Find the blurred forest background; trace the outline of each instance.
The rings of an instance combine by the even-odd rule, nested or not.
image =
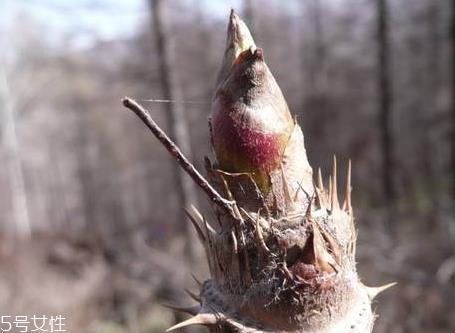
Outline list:
[[[245,18],[303,129],[311,164],[328,176],[331,154],[337,154],[342,169],[351,157],[353,164],[354,207],[359,231],[358,259],[360,274],[369,286],[397,281],[398,285],[379,298],[375,332],[455,332],[455,193],[454,6],[453,0],[241,0],[235,1],[159,0],[83,0],[79,1],[35,0],[0,1],[0,263],[0,313],[8,315],[65,315],[68,332],[161,332],[177,318],[160,303],[192,304],[183,288],[196,289],[190,272],[202,279],[208,276],[203,255],[181,214],[185,197],[173,161],[135,116],[121,106],[120,99],[125,95],[141,99],[172,99],[197,103],[146,103],[158,123],[180,141],[198,169],[203,171],[203,157],[210,154],[207,120],[216,75],[224,49],[227,20],[231,6]],[[210,216],[204,197],[196,190],[190,199]]]

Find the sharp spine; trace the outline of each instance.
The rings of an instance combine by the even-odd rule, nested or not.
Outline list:
[[[184,211],[190,221],[194,227],[198,236],[199,239],[203,245],[206,243],[206,238],[201,228],[198,223],[186,207],[184,210]]]
[[[329,179],[329,183],[328,190],[327,194],[328,204],[327,206],[331,209],[332,209],[331,205],[332,201],[332,192],[333,194],[332,185],[332,177],[330,174]]]
[[[195,325],[202,325],[207,326],[214,325],[217,323],[217,319],[215,315],[211,313],[199,313],[193,317],[188,319],[173,326],[167,329],[166,332],[174,331],[174,330],[185,327]]]
[[[192,214],[193,217],[197,217],[197,218],[201,223],[206,224],[207,230],[209,232],[212,234],[216,234],[216,232],[211,225],[207,223],[205,218],[204,217],[194,205],[191,205],[190,207]]]
[[[241,279],[240,265],[239,258],[238,245],[238,241],[236,236],[234,230],[231,231],[232,245],[232,255],[231,253],[232,258],[230,259],[232,259],[231,263],[233,267],[233,271],[235,271],[239,282]]]
[[[351,176],[352,178],[352,172],[351,159],[349,159],[348,164],[347,176],[346,187],[346,208],[348,213],[352,216],[353,216],[353,212],[351,199],[352,191],[352,187],[351,183],[352,181]]]
[[[317,182],[317,186],[320,191],[323,191],[324,189],[322,175],[321,169],[319,166],[318,171]]]
[[[313,197],[309,198],[308,203],[307,210],[306,208],[305,216],[307,219],[311,218],[312,214],[312,207],[314,199],[314,195]]]
[[[371,287],[363,286],[365,287],[367,291],[368,297],[372,300],[381,293],[386,290],[396,285],[397,283],[398,282],[394,282],[378,287]]]
[[[333,212],[335,208],[340,208],[339,205],[337,190],[337,162],[335,154],[333,157],[333,161],[332,180],[332,184],[331,203],[331,211]]]

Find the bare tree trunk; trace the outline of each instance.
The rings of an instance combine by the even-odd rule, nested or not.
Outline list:
[[[14,107],[15,101],[11,95],[5,70],[2,65],[0,75],[0,96],[3,106],[5,121],[5,138],[8,156],[7,160],[10,177],[12,197],[14,223],[19,237],[23,239],[29,239],[31,235],[31,229],[24,178],[23,166],[21,158],[20,145],[18,138],[14,113]]]
[[[322,12],[319,0],[313,0],[310,2],[302,2],[301,8],[302,14],[308,19],[311,26],[310,28],[302,27],[302,34],[303,38],[302,45],[302,58],[307,58],[308,60],[304,62],[304,69],[308,68],[308,80],[305,81],[308,85],[305,92],[306,95],[317,99],[324,93],[325,79],[326,48],[324,41],[324,32],[322,18]],[[304,72],[302,76],[307,76]],[[311,31],[311,33],[307,33],[307,31]],[[308,12],[305,16],[306,10]]]
[[[425,179],[427,195],[430,203],[430,209],[426,210],[428,214],[427,225],[430,228],[434,228],[435,222],[439,221],[440,203],[437,172],[438,162],[436,158],[430,158],[432,152],[438,145],[432,132],[431,116],[436,114],[438,106],[437,99],[440,87],[440,53],[441,47],[439,34],[440,4],[436,1],[429,3],[427,11],[428,19],[427,41],[428,45],[426,80],[426,88],[427,94],[424,98],[422,113],[420,118],[422,131],[422,157],[423,171]]]
[[[319,0],[313,0],[312,5],[313,20],[314,34],[314,55],[313,59],[315,67],[315,69],[311,78],[314,83],[315,91],[318,96],[322,96],[325,91],[325,70],[326,54],[326,50],[324,42],[324,34],[322,18],[322,12],[320,2]]]
[[[396,208],[396,194],[394,184],[394,179],[395,173],[393,155],[394,146],[391,122],[392,104],[392,89],[390,77],[390,63],[389,59],[390,49],[388,14],[387,0],[378,0],[377,3],[378,54],[378,81],[379,103],[379,120],[381,140],[382,160],[382,180],[384,191],[384,196],[388,211],[388,226],[393,228]]]
[[[324,34],[323,13],[320,0],[312,0],[310,1],[302,1],[300,9],[303,17],[301,29],[302,40],[301,45],[302,73],[303,82],[302,107],[306,121],[308,124],[306,131],[307,137],[317,142],[327,143],[331,135],[328,135],[328,118],[330,118],[327,94],[326,66],[327,62],[327,46]],[[320,166],[324,164],[326,159],[314,159],[314,164]],[[319,155],[315,154],[315,158]]]
[[[167,31],[164,18],[164,1],[160,0],[149,0],[149,4],[152,14],[152,27],[155,37],[159,62],[161,86],[163,91],[163,98],[177,102],[166,103],[166,114],[171,136],[179,146],[185,154],[191,158],[191,148],[186,117],[181,102],[181,92],[177,82],[176,74],[174,68],[174,53],[171,38]],[[193,183],[178,166],[174,165],[179,198],[181,203],[184,208],[189,208],[191,204],[196,204],[197,197]],[[179,216],[180,224],[186,237],[185,253],[188,257],[190,263],[195,263],[197,256],[195,245],[196,239],[195,235],[189,224],[185,222],[186,217],[182,209]]]
[[[309,78],[304,81],[304,102],[310,104],[309,109],[317,109],[316,115],[320,116],[324,116],[325,112],[320,112],[323,106],[325,79],[326,48],[324,40],[324,33],[321,8],[319,0],[313,0],[310,2],[301,2],[301,10],[303,18],[301,30],[302,36],[301,48],[302,68],[303,72],[301,76]],[[305,21],[309,22],[305,26]]]
[[[451,164],[452,186],[452,202],[455,202],[455,2],[452,1],[450,31],[452,54],[450,58],[451,59],[452,75],[452,116],[451,147],[451,157],[452,159]]]

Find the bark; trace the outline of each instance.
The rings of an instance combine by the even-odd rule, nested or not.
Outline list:
[[[172,101],[181,101],[181,91],[179,86],[175,69],[175,60],[171,37],[165,24],[164,11],[164,7],[165,1],[159,0],[149,0],[149,4],[152,15],[152,28],[154,33],[158,57],[160,73],[160,80],[163,93],[163,98]],[[186,116],[181,103],[175,103],[171,102],[166,104],[166,114],[171,136],[184,153],[191,158],[192,154]],[[190,205],[197,202],[196,192],[193,184],[189,178],[175,165],[175,177],[177,184],[177,191],[181,204],[185,209],[189,209]],[[194,245],[196,239],[194,233],[188,223],[181,223],[186,239],[185,252],[188,257],[190,263],[194,263],[197,258],[197,251]],[[186,218],[182,209],[179,215],[179,221],[184,221]]]
[[[314,66],[314,71],[310,79],[314,82],[315,92],[316,96],[322,96],[325,91],[325,73],[326,53],[326,49],[324,41],[324,32],[322,18],[322,12],[319,0],[313,0],[312,7],[313,18],[314,36],[314,54],[313,58]]]
[[[304,81],[309,85],[304,92],[309,98],[313,98],[317,100],[322,100],[325,90],[326,76],[325,72],[327,53],[324,32],[323,20],[320,0],[313,0],[310,2],[301,2],[302,15],[309,20],[311,27],[302,28],[302,59],[307,59],[307,61],[303,61],[304,75],[308,72],[308,79]],[[321,102],[315,107],[320,107],[323,103]],[[311,34],[307,32],[311,30]]]
[[[378,82],[379,104],[379,121],[381,141],[382,161],[382,181],[384,192],[384,197],[388,210],[388,221],[389,227],[394,227],[395,212],[396,204],[396,195],[394,183],[395,172],[393,155],[394,147],[392,123],[392,85],[390,77],[390,49],[389,26],[389,17],[387,0],[377,0],[377,7],[378,56]]]
[[[433,114],[437,114],[438,105],[437,100],[441,85],[440,66],[440,56],[441,46],[439,34],[440,5],[437,1],[429,3],[427,11],[427,38],[428,50],[426,68],[426,85],[424,85],[425,90],[428,94],[424,100],[420,118],[422,131],[422,162],[427,194],[430,202],[430,209],[428,209],[427,221],[427,225],[429,229],[433,228],[436,221],[439,226],[439,216],[441,199],[439,195],[437,169],[439,161],[435,158],[429,158],[432,154],[433,149],[438,146],[433,131],[433,127],[431,124],[431,118]]]
[[[452,191],[452,202],[455,202],[455,171],[454,173],[455,167],[455,2],[452,0],[451,13],[450,31],[451,49],[451,57],[449,57],[451,62],[450,66],[452,70],[452,84],[451,82],[452,90],[452,99],[451,122],[452,126],[451,137],[451,155],[452,161],[451,159]]]
[[[327,142],[328,138],[333,135],[328,129],[327,125],[334,114],[329,114],[330,109],[327,88],[327,57],[328,49],[325,37],[323,12],[321,8],[320,0],[314,0],[310,1],[302,1],[300,5],[303,18],[301,30],[302,39],[301,44],[302,74],[303,81],[302,94],[302,108],[305,113],[305,118],[309,124],[317,124],[317,126],[307,126],[307,133],[314,142]]]

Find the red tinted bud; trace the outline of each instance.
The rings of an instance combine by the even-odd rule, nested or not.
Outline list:
[[[282,93],[274,78],[265,62],[262,49],[251,48],[239,54],[224,81],[220,83],[214,97],[212,107],[212,137],[215,152],[220,168],[230,172],[250,172],[262,190],[266,190],[269,183],[269,173],[281,166],[283,154],[294,126],[294,122]]]

